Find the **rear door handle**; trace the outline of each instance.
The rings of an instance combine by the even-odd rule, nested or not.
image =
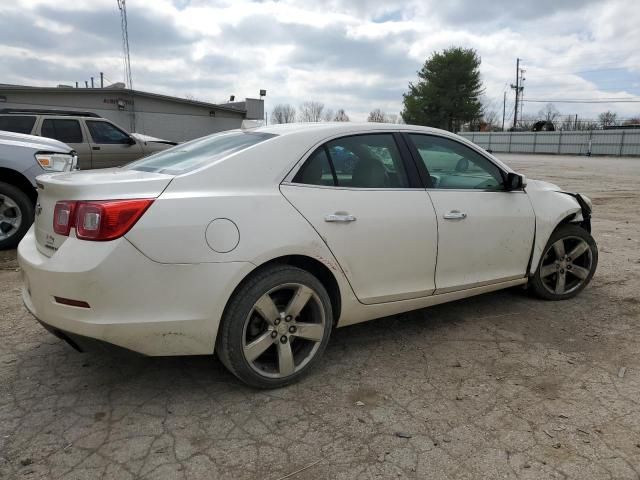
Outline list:
[[[94,146],[93,145],[92,150],[100,150],[102,149],[98,146]]]
[[[325,222],[345,223],[352,222],[356,220],[356,217],[352,215],[344,213],[333,213],[335,214],[330,214],[325,216],[324,221],[325,219]]]
[[[453,210],[444,214],[443,217],[444,219],[455,220],[461,220],[466,218],[467,214],[458,210]]]

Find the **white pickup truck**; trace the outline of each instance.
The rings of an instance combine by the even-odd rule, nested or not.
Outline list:
[[[0,130],[0,249],[13,248],[18,244],[33,222],[36,211],[37,194],[35,178],[40,174],[69,171],[76,168],[77,158],[76,152],[68,145],[53,139],[4,131]]]

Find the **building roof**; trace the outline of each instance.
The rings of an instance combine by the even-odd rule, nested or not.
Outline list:
[[[52,94],[56,94],[63,93],[67,94],[72,92],[79,95],[94,94],[119,94],[123,96],[134,96],[150,98],[179,103],[203,107],[203,108],[214,109],[236,113],[246,113],[245,109],[216,104],[166,95],[137,90],[133,90],[122,88],[112,88],[108,87],[100,88],[74,88],[25,86],[21,85],[3,84],[0,83],[0,93],[7,91],[22,93],[30,93],[35,91],[39,93]]]

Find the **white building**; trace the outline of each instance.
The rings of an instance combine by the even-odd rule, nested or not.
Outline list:
[[[94,113],[113,122],[128,131],[180,142],[203,136],[215,132],[238,128],[244,119],[259,120],[264,119],[264,100],[247,98],[244,102],[235,102],[221,105],[122,88],[122,84],[104,88],[36,87],[0,84],[0,112],[5,109],[38,110],[68,110]]]

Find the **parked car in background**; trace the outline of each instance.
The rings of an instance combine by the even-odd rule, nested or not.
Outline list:
[[[72,148],[56,140],[10,132],[0,131],[0,249],[12,248],[16,246],[33,222],[37,197],[35,177],[48,172],[66,172],[75,168],[77,159],[75,153]]]
[[[339,327],[510,287],[529,285],[538,296],[550,300],[567,300],[586,288],[596,269],[599,251],[590,233],[591,201],[546,182],[527,180],[487,152],[456,135],[436,129],[405,125],[339,123],[329,124],[292,124],[220,133],[194,140],[118,169],[48,175],[39,179],[41,213],[19,246],[18,259],[24,273],[23,299],[29,311],[54,333],[79,346],[89,336],[149,355],[217,354],[226,367],[242,381],[259,388],[281,387],[298,379],[319,362],[334,326]]]
[[[177,143],[137,134],[130,134],[110,121],[90,112],[54,110],[0,109],[0,130],[29,134],[55,139],[67,144],[78,153],[78,167],[82,170],[120,166],[153,153],[167,149]]]

